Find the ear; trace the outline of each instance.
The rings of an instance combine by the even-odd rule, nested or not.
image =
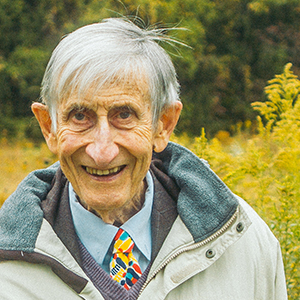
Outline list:
[[[57,142],[56,135],[52,130],[52,123],[48,110],[47,106],[43,104],[36,102],[32,104],[31,109],[39,123],[42,132],[47,144],[50,151],[54,153],[55,154],[57,154]]]
[[[182,103],[179,101],[177,101],[169,107],[164,110],[158,122],[158,127],[156,132],[154,136],[154,151],[159,153],[163,151],[166,147],[169,141],[171,135],[178,121],[182,108]]]

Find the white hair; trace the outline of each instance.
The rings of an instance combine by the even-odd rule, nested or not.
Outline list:
[[[48,107],[54,130],[56,130],[57,107],[60,102],[73,92],[84,93],[93,85],[99,88],[106,83],[142,78],[144,77],[148,85],[152,112],[152,121],[155,126],[164,108],[179,100],[179,86],[175,69],[169,56],[159,43],[164,42],[171,43],[176,41],[164,35],[161,29],[140,28],[127,19],[121,18],[110,18],[98,23],[85,26],[80,28],[63,38],[54,50],[46,69],[42,83],[41,99]]]

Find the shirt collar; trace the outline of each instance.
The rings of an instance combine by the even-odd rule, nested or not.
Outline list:
[[[95,260],[102,266],[104,259],[113,239],[119,228],[113,225],[103,222],[101,218],[86,210],[78,201],[75,193],[70,182],[69,185],[69,197],[71,212],[74,224],[75,230],[80,240]],[[122,229],[128,232],[135,244],[144,256],[150,261],[151,257],[151,251],[152,247],[151,242],[151,215],[153,202],[154,186],[152,176],[148,170],[146,177],[146,181],[148,186],[145,195],[145,201],[142,209],[121,226]]]

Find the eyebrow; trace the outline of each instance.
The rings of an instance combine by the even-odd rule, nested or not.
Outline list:
[[[143,114],[144,113],[142,108],[140,104],[139,106],[137,103],[126,100],[122,100],[120,101],[112,101],[114,102],[107,104],[109,105],[104,105],[104,106],[107,110],[108,111],[116,110],[121,111],[127,110],[135,114],[139,119]]]
[[[130,99],[117,99],[114,101],[108,101],[108,103],[104,103],[107,102],[101,103],[101,104],[106,111],[108,112],[114,110],[122,111],[124,110],[128,110],[133,113],[138,117],[140,116],[141,117],[144,113],[141,106],[137,103],[130,101]],[[83,100],[75,101],[66,106],[66,107],[63,113],[66,119],[70,114],[74,110],[79,112],[88,111],[92,111],[97,112],[98,107],[100,106],[97,102],[91,101],[87,101]]]
[[[74,110],[78,111],[93,110],[93,105],[89,105],[85,103],[72,103],[71,105],[66,107],[66,110],[65,110],[68,114]]]
[[[133,112],[137,111],[136,110],[132,105],[128,105],[127,104],[123,105],[113,105],[109,107],[109,110],[121,110],[119,111],[127,110]]]

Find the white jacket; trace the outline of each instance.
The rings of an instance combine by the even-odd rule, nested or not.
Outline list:
[[[267,226],[246,202],[232,194],[207,166],[187,150],[174,144],[170,144],[164,153],[158,156],[162,161],[168,173],[179,186],[178,209],[179,214],[153,263],[146,282],[140,293],[139,299],[149,300],[168,299],[227,300],[287,300],[284,271],[279,244]],[[50,168],[30,174],[6,203],[0,211],[0,300],[55,299],[74,299],[99,300],[103,298],[54,231],[48,221],[44,219],[39,203],[44,199],[50,188],[50,184],[58,166],[56,165]],[[198,171],[190,178],[191,171],[185,166],[199,164]],[[214,204],[206,205],[209,198]],[[218,218],[219,222],[208,221]]]

